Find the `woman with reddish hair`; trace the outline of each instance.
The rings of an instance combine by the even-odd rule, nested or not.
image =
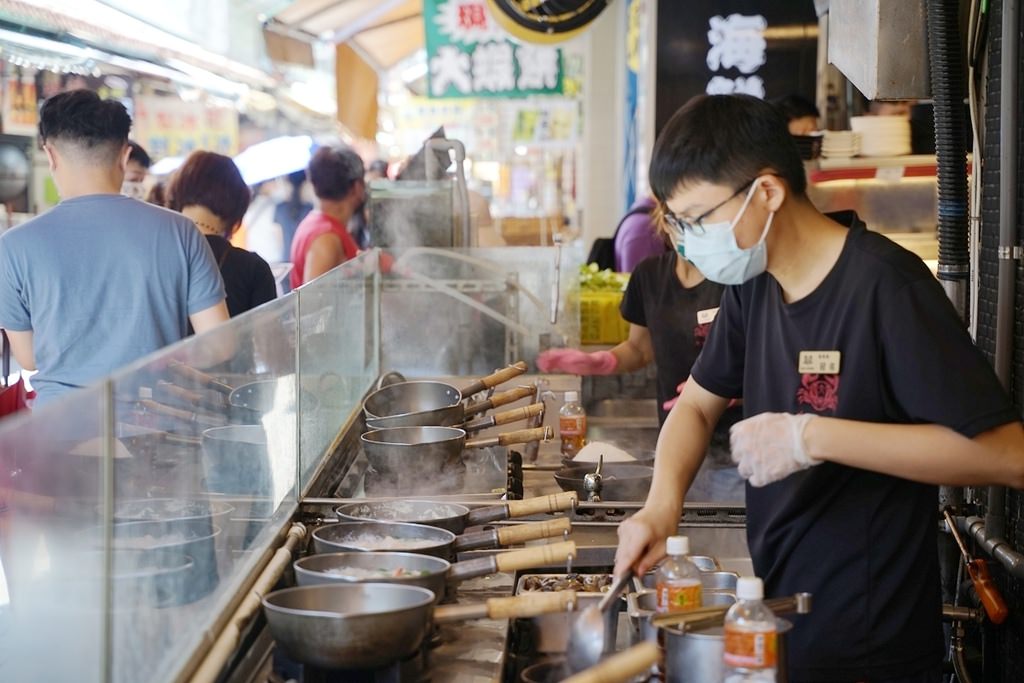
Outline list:
[[[257,254],[231,245],[229,239],[241,223],[251,199],[251,193],[233,160],[226,156],[206,151],[195,151],[173,175],[166,189],[166,206],[190,218],[207,239],[219,266],[227,294],[227,306],[231,316],[239,315],[277,297],[275,282],[270,266]]]

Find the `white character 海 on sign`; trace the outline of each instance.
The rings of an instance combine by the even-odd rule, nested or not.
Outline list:
[[[430,83],[431,93],[435,96],[445,95],[449,87],[453,87],[460,93],[471,94],[473,90],[473,84],[470,72],[470,57],[454,46],[444,46],[438,49],[437,53],[430,61],[430,68],[431,76]]]
[[[525,90],[553,89],[558,86],[559,70],[559,52],[557,48],[526,45],[519,45],[515,52],[520,72],[518,80],[518,89]]]
[[[727,17],[715,16],[709,20],[708,40],[711,46],[707,56],[707,65],[713,72],[723,68],[736,68],[746,74],[752,74],[765,63],[767,46],[764,34],[767,27],[767,20],[761,15],[748,16],[739,14],[732,14]]]
[[[515,70],[512,45],[506,42],[477,44],[472,54],[473,86],[475,92],[502,92],[515,89]]]

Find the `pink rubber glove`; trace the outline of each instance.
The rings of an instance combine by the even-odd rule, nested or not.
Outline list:
[[[730,431],[731,457],[738,466],[739,474],[750,481],[751,485],[759,487],[784,479],[792,474],[819,464],[820,460],[813,459],[806,452],[803,436],[807,424],[816,416],[811,414],[763,413],[754,417],[743,420],[735,424]]]
[[[615,373],[618,363],[616,356],[609,351],[603,351],[588,353],[573,349],[551,349],[540,354],[537,359],[538,368],[543,372],[560,372],[579,375],[607,375]]]
[[[668,400],[663,403],[663,409],[668,412],[671,411],[674,406],[677,402],[686,384],[686,379],[677,386],[677,395],[673,398]]]

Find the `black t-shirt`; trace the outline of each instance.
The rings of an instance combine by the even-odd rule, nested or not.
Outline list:
[[[675,270],[677,255],[674,251],[644,259],[632,272],[620,308],[621,315],[627,322],[645,327],[649,330],[657,369],[657,397],[660,423],[664,422],[667,413],[661,405],[676,396],[678,385],[689,377],[691,368],[700,352],[719,306],[724,287],[707,279],[692,288],[685,288],[680,282]]]
[[[225,238],[213,235],[206,235],[208,242],[219,265],[226,292],[226,303],[231,318],[276,298],[276,285],[270,266],[258,254],[232,246]]]
[[[838,262],[815,291],[799,301],[786,304],[777,281],[768,273],[726,291],[716,323],[691,374],[700,385],[721,396],[743,395],[746,417],[766,412],[809,413],[877,423],[930,423],[944,425],[968,437],[1020,419],[987,362],[978,351],[942,289],[920,259],[879,234],[870,232],[851,214],[851,226]],[[747,487],[747,532],[754,567],[772,597],[807,590],[815,595],[814,613],[797,619],[789,640],[793,680],[840,681],[898,677],[936,666],[942,659],[941,605],[937,557],[937,488],[923,484],[826,462],[762,488]],[[838,374],[800,374],[797,356],[803,351],[840,351]]]

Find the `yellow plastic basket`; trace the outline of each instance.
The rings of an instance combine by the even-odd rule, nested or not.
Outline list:
[[[600,345],[617,344],[627,339],[629,331],[629,323],[622,319],[619,309],[623,294],[619,292],[598,292],[580,292],[580,331],[581,343],[585,344]]]

